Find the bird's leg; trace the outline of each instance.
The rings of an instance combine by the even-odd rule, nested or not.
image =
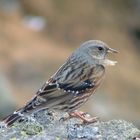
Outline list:
[[[80,111],[75,111],[73,112],[69,112],[67,117],[63,117],[59,120],[61,121],[61,120],[65,121],[72,118],[82,118],[79,116],[83,116],[83,118],[86,114],[87,116],[87,113]]]
[[[65,121],[69,119],[73,118],[77,117],[75,118],[80,118],[83,122],[84,123],[92,123],[97,122],[99,118],[98,117],[94,117],[90,118],[92,117],[89,118],[90,115],[87,113],[80,111],[76,111],[68,113],[69,115],[70,116],[66,117],[59,119]]]
[[[70,112],[69,114],[70,118],[75,118],[73,117],[79,118],[83,117],[88,114],[88,113],[80,111],[73,111],[75,112]]]
[[[80,111],[76,111],[69,113],[70,118],[77,117],[75,118],[80,118],[83,122],[84,123],[92,123],[97,122],[99,118],[97,117],[88,117],[91,116],[87,113]]]

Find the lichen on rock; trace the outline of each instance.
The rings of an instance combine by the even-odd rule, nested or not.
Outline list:
[[[54,113],[52,116],[48,111],[42,110],[37,113],[33,114],[26,119],[24,120],[27,120],[20,123],[15,123],[15,125],[9,128],[0,127],[0,139],[3,140],[21,140],[19,139],[26,140],[81,140],[79,139],[86,140],[131,140],[139,134],[140,132],[132,123],[127,122],[123,120],[113,120],[106,122],[99,122],[101,121],[91,124],[81,124],[80,120],[78,119],[73,118],[66,121],[60,121],[61,117],[66,115],[67,114],[58,113]],[[1,125],[2,127],[2,122]]]

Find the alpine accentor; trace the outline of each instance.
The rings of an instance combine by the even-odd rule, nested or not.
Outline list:
[[[43,109],[50,109],[57,110],[69,113],[71,117],[72,116],[78,117],[82,119],[83,121],[88,122],[93,122],[95,118],[91,119],[86,119],[83,114],[82,112],[79,112],[75,110],[77,109],[87,101],[92,94],[94,94],[97,89],[100,85],[103,80],[105,72],[105,67],[108,65],[115,65],[116,61],[112,61],[107,59],[106,55],[110,52],[115,53],[117,53],[117,51],[108,47],[108,45],[101,41],[97,40],[91,40],[82,44],[79,48],[75,50],[72,54],[66,61],[58,70],[38,91],[33,99],[26,104],[26,105],[4,119],[4,123],[8,126],[12,125],[15,121],[19,120],[22,117]]]

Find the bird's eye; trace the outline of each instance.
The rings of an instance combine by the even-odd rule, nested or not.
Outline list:
[[[103,47],[98,47],[98,50],[102,51],[103,49]]]

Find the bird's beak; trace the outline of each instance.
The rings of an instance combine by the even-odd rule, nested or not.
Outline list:
[[[107,52],[110,53],[118,53],[118,51],[114,49],[110,48],[108,48]]]

